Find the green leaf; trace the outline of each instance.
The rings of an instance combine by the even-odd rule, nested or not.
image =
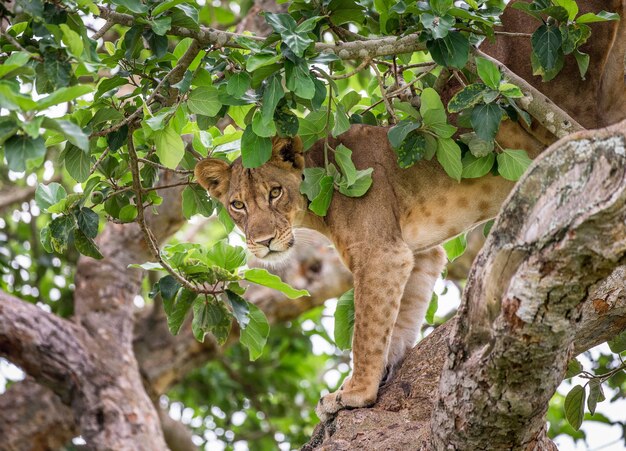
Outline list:
[[[66,86],[68,86],[70,81],[72,68],[70,63],[58,57],[58,54],[54,53],[46,53],[44,56],[43,73],[51,85],[47,87],[52,89],[41,90],[41,92],[49,92],[54,89]]]
[[[77,214],[76,217],[79,229],[84,233],[87,238],[93,239],[97,236],[99,223],[99,215],[89,208],[85,207],[82,207]]]
[[[524,96],[520,88],[513,84],[509,83],[501,83],[498,88],[499,92],[503,95],[510,98],[520,98]]]
[[[152,30],[156,35],[163,36],[171,29],[171,25],[172,19],[171,17],[162,17],[150,21],[150,23]]]
[[[327,175],[325,169],[317,167],[312,168],[305,168],[303,171],[303,180],[300,186],[300,192],[306,195],[309,200],[311,201],[319,195],[320,191],[320,184],[322,179]]]
[[[482,157],[477,158],[471,153],[466,153],[462,160],[463,167],[462,174],[462,178],[479,178],[489,173],[495,161],[495,154],[490,153]]]
[[[471,133],[466,133],[460,136],[461,141],[467,145],[472,155],[477,158],[483,157],[488,155],[492,153],[494,149],[495,145],[494,140],[488,141],[484,140],[477,136],[476,132],[469,132]]]
[[[575,0],[553,0],[553,3],[558,6],[563,7],[567,11],[568,15],[568,20],[574,20],[579,10],[578,6]]]
[[[607,342],[608,345],[612,352],[617,353],[621,353],[626,351],[626,330],[625,330]]]
[[[246,252],[242,247],[236,246],[231,246],[223,240],[216,243],[207,253],[207,257],[211,262],[220,267],[232,272],[238,269],[246,263]]]
[[[79,229],[74,229],[73,235],[74,237],[74,243],[77,250],[82,254],[91,257],[95,259],[102,259],[103,257],[97,246],[94,241],[83,233],[83,231]]]
[[[437,15],[442,16],[448,12],[453,5],[453,0],[430,0],[430,5],[432,9]]]
[[[248,281],[280,291],[288,297],[294,299],[304,296],[309,296],[308,291],[303,289],[299,290],[293,288],[281,280],[280,277],[270,273],[264,269],[255,268],[244,271],[243,276]]]
[[[251,123],[253,132],[258,136],[262,138],[271,138],[277,134],[276,126],[273,120],[271,118],[268,122],[264,122],[263,118],[260,112],[257,111],[254,115]]]
[[[576,359],[574,358],[569,361],[567,367],[566,373],[564,377],[564,379],[568,379],[573,377],[579,374],[583,371],[583,367],[581,363]]]
[[[423,159],[426,154],[428,143],[426,138],[423,134],[416,132],[412,132],[407,135],[398,148],[393,148],[397,155],[397,159],[398,165],[402,168],[407,168],[419,161]]]
[[[77,58],[80,58],[83,52],[83,44],[81,36],[70,28],[65,24],[60,24],[59,26],[61,30],[63,35],[62,40],[65,45],[69,48],[71,54]]]
[[[451,113],[455,113],[472,107],[481,102],[482,102],[484,93],[487,89],[486,85],[479,83],[475,83],[467,86],[453,96],[448,104],[448,111]]]
[[[49,183],[51,184],[45,185],[40,183],[37,187],[35,194],[35,200],[37,205],[40,209],[45,211],[50,206],[55,204],[63,199],[68,195],[64,187],[58,183],[54,182]]]
[[[588,69],[590,60],[590,56],[588,54],[578,51],[580,50],[575,50],[573,53],[577,63],[581,77],[584,79]]]
[[[454,17],[447,15],[440,17],[432,14],[426,13],[421,13],[421,21],[424,27],[428,30],[430,30],[434,39],[445,38],[454,25],[455,21]]]
[[[299,32],[295,31],[287,31],[281,34],[283,41],[293,52],[297,57],[302,57],[307,48],[314,42],[311,38],[309,38],[305,32]]]
[[[205,335],[210,331],[209,320],[211,314],[209,311],[214,305],[201,298],[196,298],[192,306],[193,311],[192,328],[192,332],[197,341],[204,342]],[[221,312],[216,315],[213,316],[218,316]]]
[[[271,139],[267,137],[261,137],[253,132],[252,125],[248,125],[244,131],[241,140],[241,151],[242,163],[245,168],[254,168],[259,167],[268,161],[272,154],[272,146]]]
[[[283,55],[269,54],[252,54],[246,61],[246,70],[249,72],[253,72],[260,68],[272,65],[280,61]]]
[[[274,121],[277,132],[278,135],[282,137],[295,137],[298,133],[300,124],[298,118],[294,113],[287,109],[281,109],[274,112]]]
[[[218,97],[218,89],[212,86],[201,86],[191,91],[188,97],[187,104],[190,112],[210,117],[214,117],[218,114],[222,107]]]
[[[189,220],[193,215],[198,214],[207,217],[211,216],[214,210],[214,206],[205,189],[198,185],[193,184],[186,187],[182,194],[182,206],[184,217]]]
[[[566,397],[564,404],[565,416],[570,425],[576,430],[579,430],[584,418],[584,409],[586,393],[584,387],[577,385],[570,390]]]
[[[242,330],[246,328],[250,321],[249,312],[250,311],[249,304],[246,300],[236,293],[230,290],[226,290],[227,299],[232,309],[233,314]]]
[[[590,412],[593,416],[595,414],[597,403],[605,400],[605,396],[602,387],[601,380],[594,378],[589,381],[589,386],[590,392],[587,401],[587,405]]]
[[[352,349],[351,348],[355,317],[354,310],[354,289],[350,289],[339,297],[334,316],[335,321],[334,326],[334,337],[335,343],[339,349],[344,350]]]
[[[392,147],[395,149],[400,147],[408,134],[412,131],[420,127],[421,123],[410,120],[402,120],[394,126],[388,130],[388,139]]]
[[[467,246],[466,234],[463,233],[451,239],[444,243],[443,246],[446,252],[448,260],[452,262],[462,255],[465,251]]]
[[[579,24],[583,24],[599,22],[610,21],[616,21],[620,20],[620,16],[616,13],[612,13],[604,11],[600,11],[599,13],[587,13],[580,16],[575,20]]]
[[[173,304],[168,310],[171,312],[167,315],[168,328],[172,334],[177,335],[188,312],[197,296],[196,293],[185,288],[184,288],[179,291]]]
[[[272,120],[276,107],[285,94],[282,85],[280,75],[273,75],[268,81],[265,87],[263,95],[263,101],[261,111],[263,122],[267,124]]]
[[[125,7],[130,11],[138,14],[142,14],[147,12],[147,5],[142,4],[140,0],[109,0],[114,4]]]
[[[439,162],[450,177],[458,181],[461,179],[463,167],[461,157],[461,150],[457,143],[452,138],[440,138],[438,141],[438,145],[436,155]]]
[[[255,360],[261,355],[266,343],[270,328],[265,314],[254,304],[248,303],[249,309],[249,322],[245,328],[240,331],[240,342],[249,349],[250,360]]]
[[[520,178],[532,162],[532,161],[528,156],[525,150],[504,149],[503,152],[497,155],[498,169],[499,174],[507,180],[516,181]]]
[[[361,170],[357,171],[356,176],[356,180],[352,185],[348,186],[344,184],[339,184],[339,192],[349,197],[361,197],[368,191],[372,184],[372,179],[371,175],[373,171],[373,168],[369,168],[365,170]]]
[[[305,150],[312,146],[317,140],[325,136],[326,117],[327,117],[325,110],[311,113],[305,118],[301,118],[299,122],[299,135],[303,143],[303,147]]]
[[[478,74],[482,81],[488,86],[497,91],[501,80],[501,74],[497,66],[492,62],[486,59],[480,57],[476,57],[475,60]]]
[[[136,205],[128,204],[121,208],[118,215],[118,219],[123,222],[132,222],[136,219],[138,212]]]
[[[498,131],[503,114],[503,111],[497,104],[492,103],[477,105],[472,109],[471,118],[471,124],[478,136],[485,141],[490,141],[494,139]]]
[[[241,98],[246,92],[250,87],[251,83],[251,79],[250,75],[246,72],[241,72],[233,74],[229,79],[227,83],[227,93],[232,96],[237,98]]]
[[[343,96],[339,102],[339,104],[343,106],[344,111],[348,112],[355,106],[359,103],[362,98],[360,94],[355,91],[351,90]]]
[[[335,114],[335,124],[332,130],[332,136],[336,137],[350,129],[350,124],[349,119],[345,111],[344,107],[340,104],[338,104]]]
[[[63,253],[66,251],[70,236],[76,225],[74,218],[68,215],[62,215],[52,220],[49,225],[50,243],[53,250],[58,253]]]
[[[85,152],[89,152],[89,137],[79,126],[72,122],[65,120],[54,119],[46,117],[42,122],[42,127],[59,132],[64,135],[69,142],[81,149]]]
[[[433,292],[426,312],[425,319],[426,323],[430,324],[430,325],[434,324],[435,315],[438,309],[438,296],[437,294]]]
[[[556,66],[562,42],[561,34],[558,27],[545,24],[538,28],[533,34],[531,38],[532,49],[542,67],[545,71],[549,71]]]
[[[297,95],[303,99],[307,99],[309,100],[314,98],[316,90],[312,75],[305,61],[301,60],[297,65],[288,60],[285,60],[285,67],[286,87]]]
[[[347,185],[350,186],[354,184],[356,180],[357,176],[357,171],[352,160],[352,151],[341,143],[336,148],[334,153],[336,161],[345,177],[346,177]]]
[[[154,138],[156,149],[156,153],[161,163],[168,168],[175,169],[183,158],[185,151],[184,144],[181,137],[174,128],[171,122],[165,129],[154,132]]]
[[[469,58],[469,39],[458,31],[451,31],[444,38],[431,40],[427,41],[427,47],[433,59],[437,64],[448,67],[454,67],[462,70]]]
[[[46,149],[43,138],[41,137],[34,139],[24,135],[15,135],[5,141],[4,145],[5,155],[9,169],[18,172],[22,172],[26,170],[26,161],[34,159],[41,158],[45,155]]]
[[[154,293],[153,297],[159,292],[164,302],[164,309],[167,316],[171,315],[171,308],[176,295],[181,287],[180,283],[171,275],[168,274],[160,279],[155,285],[153,292]]]
[[[210,332],[213,334],[219,344],[224,344],[229,335],[232,322],[230,314],[223,304],[213,297],[209,299],[205,298],[199,298],[194,301],[193,306],[193,310],[192,331],[195,337],[199,341],[203,341],[206,334]]]
[[[331,202],[333,195],[333,190],[334,180],[332,176],[326,175],[320,181],[320,189],[318,194],[311,202],[308,208],[319,216],[325,216],[327,212]]]

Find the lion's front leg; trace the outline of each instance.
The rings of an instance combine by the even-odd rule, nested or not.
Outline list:
[[[373,404],[376,400],[378,389],[386,364],[391,334],[400,306],[400,302],[404,288],[413,267],[413,254],[403,241],[398,240],[396,243],[379,246],[374,250],[369,251],[361,249],[358,256],[351,256],[350,261],[355,283],[355,321],[352,345],[353,353],[353,372],[351,378],[345,382],[341,389],[320,399],[316,411],[321,420],[326,420],[342,408],[367,406]]]

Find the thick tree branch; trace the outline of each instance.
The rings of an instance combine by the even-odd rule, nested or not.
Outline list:
[[[469,279],[450,346],[450,353],[441,379],[439,399],[433,419],[436,446],[451,445],[456,449],[507,448],[527,447],[543,432],[545,411],[549,400],[562,378],[569,360],[589,288],[610,274],[617,265],[626,263],[626,140],[624,123],[605,131],[573,136],[557,143],[534,164],[512,194],[501,213]]]
[[[59,317],[1,291],[0,292],[0,356],[5,357],[20,367],[39,382],[55,391],[66,403],[75,402],[80,383],[78,379],[81,375],[93,372],[93,364],[90,354],[95,350],[86,348],[87,336],[81,328]]]

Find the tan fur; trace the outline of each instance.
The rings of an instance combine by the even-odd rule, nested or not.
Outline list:
[[[362,198],[348,198],[336,192],[326,217],[320,218],[307,209],[307,201],[299,192],[303,167],[323,167],[323,140],[317,143],[304,155],[300,139],[274,139],[271,161],[259,168],[244,169],[239,158],[231,165],[212,159],[201,161],[194,171],[199,183],[224,204],[237,224],[246,234],[248,247],[257,256],[266,260],[282,257],[293,245],[292,227],[314,228],[329,237],[355,277],[355,324],[353,342],[353,375],[345,381],[341,389],[322,398],[316,410],[323,420],[344,407],[361,407],[375,402],[381,378],[402,360],[407,350],[413,346],[436,280],[445,263],[441,242],[495,216],[514,183],[492,175],[456,182],[448,177],[436,160],[422,161],[407,169],[398,168],[395,155],[387,141],[387,128],[355,125],[347,132],[328,142],[333,147],[342,144],[353,150],[353,161],[358,169],[374,168],[372,188]],[[624,95],[623,65],[626,37],[626,25],[614,23],[595,28],[592,40],[590,72],[595,72],[597,62],[601,75],[590,75],[597,83],[579,84],[577,70],[567,69],[545,93],[564,105],[574,119],[589,126],[601,126],[626,118]],[[531,130],[534,136],[512,121],[504,121],[496,139],[502,147],[526,149],[531,157],[538,155],[554,138],[544,131]],[[529,66],[529,48],[522,47],[499,56],[500,47],[488,51],[513,66],[518,59]],[[626,0],[615,0],[609,6],[623,15]],[[602,110],[590,105],[578,106],[579,99],[596,99]],[[538,24],[525,22],[522,28],[511,26],[516,31],[531,32]],[[282,196],[271,200],[269,193],[279,185]],[[245,210],[233,209],[233,201],[244,202]],[[621,72],[606,56],[622,61]],[[505,23],[518,13],[506,11]],[[614,99],[605,99],[609,85]],[[602,9],[593,0],[594,12]],[[571,84],[580,90],[573,94]]]

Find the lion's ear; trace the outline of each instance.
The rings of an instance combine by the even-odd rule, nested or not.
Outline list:
[[[276,136],[272,139],[272,161],[277,162],[283,162],[288,164],[297,169],[304,169],[304,164],[303,147],[302,140],[297,136],[292,138],[288,137],[283,138]]]
[[[208,190],[211,197],[217,198],[221,201],[228,189],[231,175],[231,168],[229,164],[221,160],[213,158],[209,158],[198,162],[195,167],[194,172],[197,182],[203,187]]]

